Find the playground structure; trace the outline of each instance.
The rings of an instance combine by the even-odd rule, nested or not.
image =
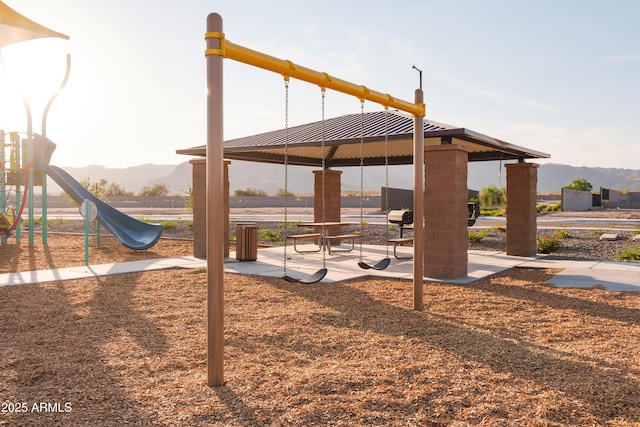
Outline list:
[[[158,241],[162,232],[162,226],[141,221],[122,213],[96,197],[65,171],[48,163],[57,145],[47,138],[46,127],[48,112],[60,92],[64,89],[70,74],[70,55],[67,55],[65,74],[58,88],[49,99],[43,111],[41,135],[34,133],[31,108],[27,97],[21,93],[27,120],[27,132],[7,132],[0,130],[0,244],[6,244],[8,235],[15,231],[16,242],[21,242],[21,227],[22,216],[26,207],[28,215],[29,246],[33,246],[35,242],[34,187],[40,186],[42,190],[41,220],[43,245],[47,243],[48,224],[47,211],[47,175],[55,180],[77,204],[81,204],[86,200],[93,202],[98,208],[97,219],[124,245],[135,250],[148,249]],[[0,48],[15,43],[43,37],[56,37],[68,39],[66,35],[53,31],[26,18],[0,2]]]

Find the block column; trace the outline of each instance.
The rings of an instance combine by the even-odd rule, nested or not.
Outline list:
[[[328,170],[324,170],[324,216],[325,222],[339,222],[341,219],[341,177],[342,171]],[[312,172],[314,173],[314,222],[322,222],[323,216],[323,199],[322,195],[323,181],[323,174],[322,170],[317,170]],[[329,234],[334,234],[334,230],[328,230]]]
[[[468,266],[467,193],[468,153],[463,146],[448,144],[447,145],[429,146],[425,148],[425,182],[424,205],[425,228],[424,243],[424,276],[443,279],[453,279],[467,276]]]
[[[536,237],[537,229],[537,212],[536,208],[537,190],[537,179],[538,163],[519,163],[506,165],[507,181],[507,255],[522,256],[534,256],[537,251]]]
[[[193,222],[192,229],[194,237],[193,244],[193,253],[196,258],[206,259],[206,159],[195,159],[190,161],[192,168],[192,198]],[[224,243],[224,254],[225,258],[229,256],[229,199],[229,179],[228,168],[230,161],[224,160],[225,200],[224,209],[226,213],[225,218],[224,231],[224,235],[227,236]]]

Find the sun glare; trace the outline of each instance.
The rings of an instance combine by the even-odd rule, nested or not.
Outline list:
[[[66,51],[62,45],[63,41],[42,39],[24,42],[2,48],[3,69],[0,69],[0,89],[1,93],[0,104],[1,119],[0,126],[6,130],[24,126],[25,120],[25,111],[22,99],[22,95],[28,100],[34,119],[34,124],[38,123],[44,109],[49,100],[57,91],[64,77],[66,69]],[[40,129],[34,127],[34,132]],[[27,129],[18,128],[22,131]]]

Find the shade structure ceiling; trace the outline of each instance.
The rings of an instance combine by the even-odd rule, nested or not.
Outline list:
[[[54,31],[31,20],[20,14],[0,1],[0,48],[16,43],[39,38],[52,37],[56,37],[66,39],[70,39],[67,35]]]
[[[351,166],[361,166],[361,156],[363,165],[384,165],[387,158],[390,165],[413,164],[413,133],[414,121],[412,116],[398,111],[379,111],[374,112],[351,114],[325,120],[231,140],[224,142],[224,155],[226,159],[284,164],[286,151],[288,164],[321,167],[323,157],[325,168]],[[424,120],[425,147],[430,145],[457,144],[466,147],[469,153],[469,161],[479,161],[548,158],[548,154],[517,146],[467,129],[428,120]],[[187,149],[177,150],[178,154],[206,156],[206,145]]]

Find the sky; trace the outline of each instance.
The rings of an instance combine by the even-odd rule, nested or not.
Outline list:
[[[42,134],[42,110],[64,76],[66,54],[71,55],[71,72],[67,85],[52,105],[46,121],[46,135],[58,145],[51,164],[79,167],[94,164],[117,168],[148,164],[177,164],[191,159],[174,151],[206,144],[206,116],[205,35],[207,14],[215,12],[223,16],[225,36],[229,41],[411,102],[420,79],[414,66],[421,69],[428,119],[465,128],[551,155],[549,162],[580,166],[640,169],[640,25],[640,2],[633,0],[454,0],[323,0],[188,0],[108,0],[4,0],[7,5],[40,24],[70,36],[70,40],[42,39],[15,44],[2,49],[6,72],[0,71],[0,130],[26,131],[26,119],[19,91],[25,93],[32,109],[34,131]],[[281,75],[225,59],[224,80],[224,138],[229,139],[284,128],[284,83]],[[291,126],[321,120],[320,90],[307,82],[291,81],[288,122]],[[329,90],[324,111],[327,118],[361,111],[359,99]],[[378,104],[366,102],[365,111],[383,110]]]

